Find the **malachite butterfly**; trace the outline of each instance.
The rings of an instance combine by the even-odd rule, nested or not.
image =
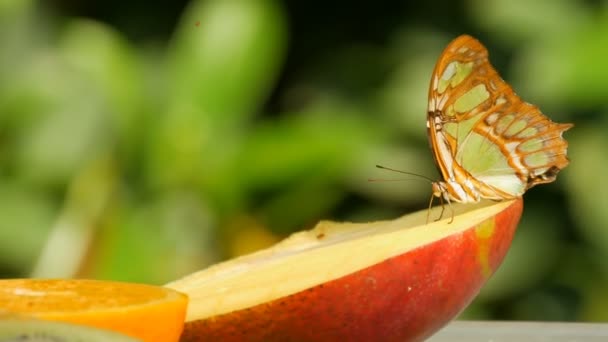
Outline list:
[[[499,75],[489,62],[487,49],[476,39],[467,35],[461,35],[451,42],[440,56],[433,72],[429,90],[427,126],[430,145],[442,179],[432,183],[433,194],[429,208],[434,197],[451,202],[477,202],[483,199],[502,200],[516,198],[535,185],[554,181],[559,171],[568,165],[567,143],[561,135],[574,125],[552,122],[535,106],[520,99],[513,90]]]

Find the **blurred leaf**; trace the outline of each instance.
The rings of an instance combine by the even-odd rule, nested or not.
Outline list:
[[[106,213],[114,198],[118,182],[115,162],[109,156],[104,156],[93,160],[82,168],[71,180],[66,198],[61,213],[54,223],[49,233],[44,247],[30,276],[37,278],[71,278],[76,276],[78,270],[82,265],[96,232],[101,224]]]
[[[604,322],[608,321],[608,293],[605,291],[608,286],[608,278],[604,275],[595,276],[594,282],[585,290],[585,299],[582,307],[580,319],[584,321],[595,322]]]
[[[470,0],[467,8],[476,22],[493,36],[497,36],[506,41],[518,41],[536,36],[541,37],[557,37],[575,30],[587,20],[590,12],[581,1],[557,0],[543,0],[531,2],[524,0]]]
[[[39,18],[35,18],[34,11],[34,0],[0,0],[0,41],[2,44],[2,49],[0,49],[0,80],[4,80],[5,77],[16,73],[19,68],[15,68],[17,65],[22,63],[24,59],[28,59],[32,57],[32,50],[41,48],[35,43],[40,43],[39,39],[45,36],[38,31],[40,25]]]
[[[300,113],[290,115],[281,120],[267,121],[259,124],[246,141],[237,167],[246,186],[252,188],[285,186],[309,177],[323,177],[327,180],[335,180],[341,177],[353,164],[359,156],[361,149],[369,143],[378,133],[371,125],[367,125],[361,114],[346,105],[335,103],[318,103]]]
[[[337,205],[344,196],[341,190],[323,181],[317,180],[314,176],[308,180],[292,186],[262,204],[258,210],[260,215],[265,223],[275,232],[286,234],[299,230],[306,229],[305,225],[311,225],[323,218],[323,213],[327,213]]]
[[[65,98],[65,85],[74,74],[65,68],[65,64],[56,56],[55,52],[49,45],[52,27],[48,22],[48,18],[37,11],[34,1],[30,0],[17,1],[5,0],[0,5],[0,43],[2,47],[0,51],[0,134],[7,134],[10,145],[15,142],[11,140],[18,136],[22,128],[42,115]],[[9,158],[14,160],[14,155]]]
[[[59,48],[62,55],[72,68],[80,73],[90,84],[94,92],[102,94],[107,106],[108,114],[113,120],[113,126],[122,139],[126,139],[134,137],[133,131],[139,128],[143,97],[142,74],[134,51],[119,33],[104,25],[93,21],[80,19],[71,21],[63,33]]]
[[[487,305],[485,305],[479,300],[475,299],[471,304],[464,309],[464,311],[459,314],[456,319],[459,320],[488,320],[492,318]]]
[[[88,270],[88,277],[158,284],[162,284],[204,267],[218,259],[218,251],[214,246],[212,237],[213,219],[204,204],[188,193],[176,193],[154,201],[150,201],[146,204],[133,206],[126,203],[116,211],[112,221],[105,227],[97,243],[97,251]]]
[[[266,122],[258,126],[247,141],[237,167],[244,185],[249,191],[273,194],[272,198],[264,202],[254,202],[254,206],[260,209],[265,222],[275,231],[289,232],[319,219],[320,215],[334,207],[343,196],[342,191],[334,185],[341,179],[359,157],[359,152],[375,135],[374,129],[365,123],[360,114],[338,102],[317,103],[304,111],[281,120]]]
[[[173,103],[190,102],[200,119],[194,123],[200,126],[209,126],[220,131],[220,136],[228,128],[240,127],[255,112],[265,99],[277,75],[285,52],[285,24],[282,12],[277,2],[273,0],[211,0],[207,1],[193,1],[186,11],[175,37],[171,60],[173,86],[171,90]]]
[[[572,321],[576,318],[579,305],[580,305],[580,299],[577,293],[570,289],[557,286],[545,286],[544,288],[533,291],[526,292],[523,296],[516,299],[512,299],[509,304],[510,312],[511,317],[516,317],[520,320],[549,321]]]
[[[22,184],[1,182],[0,187],[0,215],[1,219],[0,224],[0,268],[8,269],[14,272],[13,276],[25,277],[34,263],[43,245],[54,218],[54,207],[50,198],[30,189]]]
[[[34,1],[32,0],[0,0],[0,17],[8,16],[17,14],[25,10],[30,9]]]
[[[36,51],[36,55],[25,60],[11,61],[12,73],[4,74],[6,83],[0,83],[0,123],[13,130],[17,133],[34,125],[48,113],[54,111],[70,102],[81,88],[78,84],[78,74],[69,68],[63,60],[56,55],[54,51],[48,50]]]
[[[19,148],[19,172],[24,178],[45,184],[64,184],[78,172],[86,163],[97,155],[104,152],[112,144],[111,136],[107,136],[108,128],[108,120],[98,103],[93,97],[88,100],[85,93],[77,100],[64,107],[48,113],[31,127],[23,136]]]
[[[576,291],[581,299],[580,308],[576,312],[576,320],[591,321],[606,321],[608,318],[608,306],[605,305],[608,298],[605,292],[608,277],[608,255],[607,251],[594,249],[590,248],[585,244],[576,243],[572,242],[568,247],[562,249],[559,258],[559,267],[553,281],[561,286],[568,287]]]
[[[172,188],[194,187],[208,198],[214,208],[221,215],[234,212],[241,208],[245,195],[244,190],[241,186],[240,176],[242,172],[234,167],[241,148],[243,134],[235,131],[224,132],[220,137],[218,132],[213,132],[212,127],[200,121],[203,115],[188,103],[183,103],[172,108],[163,119],[162,123],[156,122],[158,130],[149,137],[149,145],[145,151],[147,155],[146,176],[154,189],[165,191]]]
[[[560,228],[561,224],[557,217],[551,214],[551,208],[532,204],[526,206],[526,210],[505,260],[497,271],[481,290],[479,299],[483,301],[495,301],[508,298],[520,293],[524,293],[541,284],[554,269],[557,263],[557,257],[563,248],[560,238]]]
[[[521,57],[515,67],[518,86],[527,93],[543,102],[550,104],[559,113],[565,107],[580,106],[584,108],[592,108],[599,105],[605,105],[605,99],[608,94],[608,67],[605,62],[608,58],[608,12],[603,15],[597,16],[595,20],[574,31],[548,39],[543,39],[529,45],[529,49]]]
[[[600,190],[606,188],[604,174],[608,166],[608,156],[605,152],[608,141],[603,126],[596,124],[592,126],[579,126],[570,133],[570,157],[573,161],[569,167],[564,173],[565,183],[568,188],[570,196],[571,215],[577,223],[577,228],[585,239],[592,245],[601,250],[608,250],[608,225],[608,192]]]
[[[383,88],[377,94],[379,105],[384,111],[383,123],[390,129],[398,128],[397,134],[405,138],[415,138],[426,142],[426,122],[428,98],[428,90],[434,65],[448,39],[442,39],[439,35],[431,33],[411,33],[407,32],[397,35],[394,39],[390,54],[397,64]]]
[[[233,211],[241,205],[243,195],[238,182],[240,171],[233,168],[243,140],[243,129],[265,99],[278,72],[284,53],[285,28],[281,11],[276,2],[268,0],[244,1],[233,0],[227,1],[194,1],[187,11],[176,34],[171,56],[171,87],[169,108],[156,123],[149,155],[152,183],[161,187],[175,185],[196,185],[223,211]]]

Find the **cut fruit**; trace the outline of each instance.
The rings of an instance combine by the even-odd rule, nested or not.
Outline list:
[[[219,264],[167,285],[190,296],[187,320],[182,341],[220,340],[225,341],[341,341],[422,341],[448,322],[470,303],[481,287],[501,263],[509,247],[523,208],[522,200],[496,202],[485,201],[478,204],[453,205],[455,215],[453,223],[447,224],[450,218],[425,225],[427,211],[422,211],[394,220],[361,224],[321,222],[313,230],[297,233],[269,249]]]
[[[16,342],[20,341],[25,342],[90,342],[137,342],[141,340],[111,331],[85,326],[66,323],[29,319],[0,319],[0,342]]]
[[[11,314],[42,319],[68,322],[117,331],[150,342],[161,342],[178,341],[183,328],[188,299],[184,294],[164,287],[130,283],[89,280],[55,279],[44,280],[40,279],[9,279],[0,281],[0,314]]]

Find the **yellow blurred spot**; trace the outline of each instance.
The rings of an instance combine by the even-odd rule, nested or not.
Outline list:
[[[231,230],[237,232],[229,242],[229,246],[228,247],[230,255],[234,257],[246,254],[260,250],[276,244],[281,238],[273,233],[259,222],[251,217],[242,217],[233,221]]]

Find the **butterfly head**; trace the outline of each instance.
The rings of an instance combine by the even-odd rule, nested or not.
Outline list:
[[[442,197],[446,194],[447,190],[445,183],[438,181],[434,181],[436,182],[432,182],[432,192],[434,197]]]

